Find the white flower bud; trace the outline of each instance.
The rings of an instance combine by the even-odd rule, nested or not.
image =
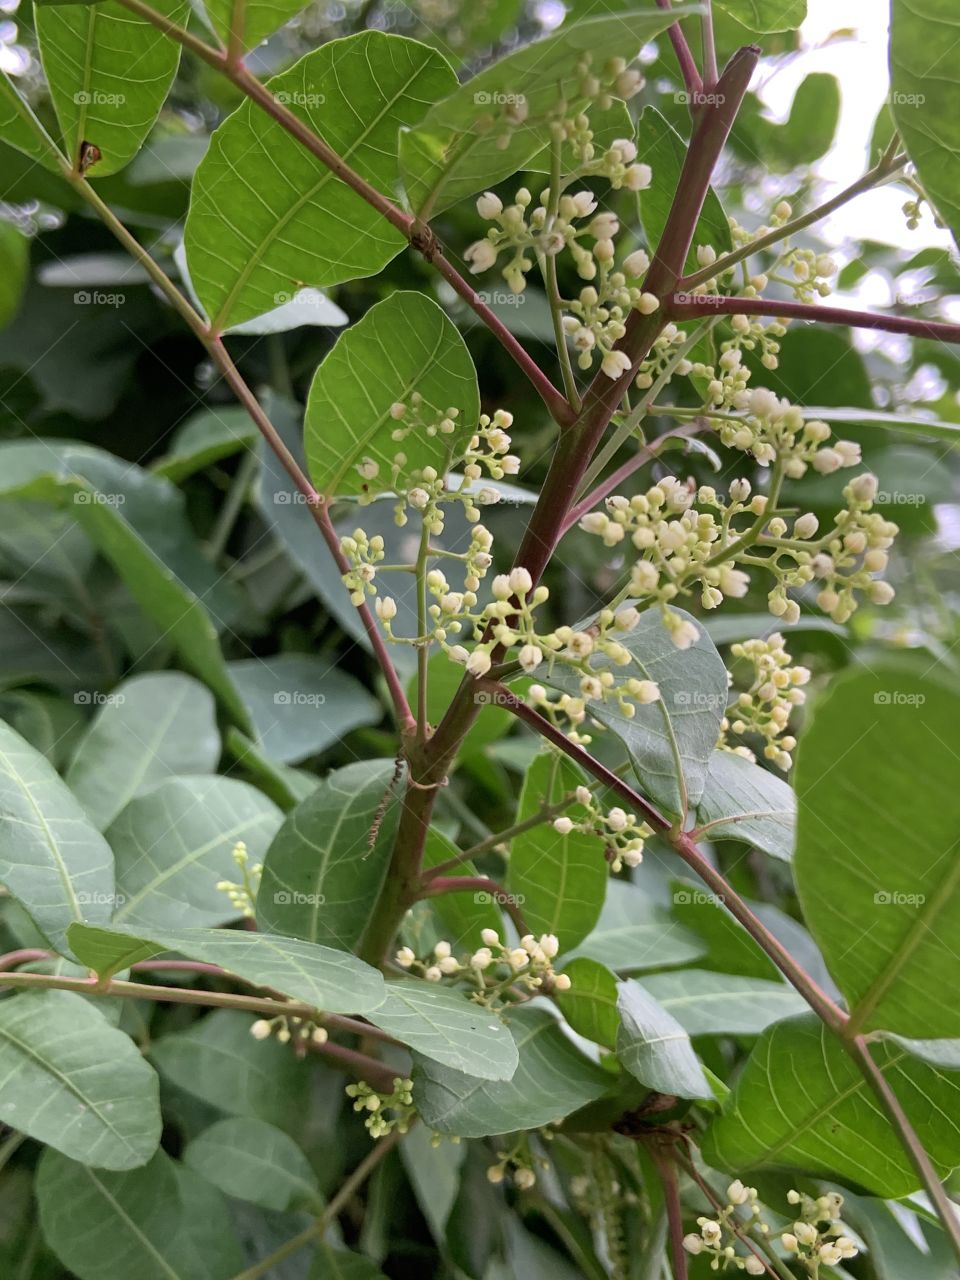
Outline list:
[[[490,240],[483,239],[470,244],[464,252],[464,259],[469,265],[472,274],[478,274],[492,267],[497,262],[497,250]]]
[[[375,610],[378,617],[384,621],[389,621],[393,619],[397,616],[397,603],[392,597],[378,597],[375,603]]]
[[[525,595],[531,591],[533,585],[531,575],[525,568],[517,567],[510,572],[508,580],[511,591],[519,596]]]
[[[481,932],[481,938],[484,944],[489,947],[500,946],[500,940],[498,932],[490,928],[484,928]]]
[[[565,972],[555,976],[554,981],[554,986],[557,991],[566,991],[571,988],[572,982],[569,976]]]
[[[651,263],[648,255],[643,249],[637,249],[624,260],[623,268],[628,277],[639,278],[645,275]]]
[[[812,537],[817,531],[819,526],[819,522],[816,516],[812,513],[806,513],[796,520],[794,526],[794,535],[800,539],[807,539]]]
[[[416,959],[416,955],[410,947],[404,946],[399,949],[395,956],[396,961],[401,967],[408,968],[413,964]]]
[[[476,202],[477,211],[481,218],[488,220],[495,218],[503,212],[503,204],[501,200],[495,193],[488,191],[480,196]]]
[[[643,292],[636,304],[636,308],[642,315],[649,315],[655,313],[660,307],[660,300],[653,294],[649,292]]]
[[[616,380],[629,371],[632,363],[624,352],[616,350],[612,350],[604,356],[601,367],[604,374],[612,380]]]
[[[264,1019],[259,1019],[250,1026],[250,1033],[256,1040],[264,1040],[270,1037],[272,1031],[272,1027],[270,1022]]]
[[[482,649],[477,649],[470,654],[466,662],[466,668],[469,673],[474,676],[482,676],[487,674],[491,667],[492,663],[490,653]]]
[[[556,831],[562,835],[568,835],[573,829],[574,825],[571,819],[565,816],[561,816],[554,819],[553,826]]]
[[[529,673],[536,669],[543,660],[543,654],[541,649],[537,646],[533,644],[526,644],[521,649],[518,656],[518,659],[523,670]]]

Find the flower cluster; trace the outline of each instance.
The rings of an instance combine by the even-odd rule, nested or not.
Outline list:
[[[724,733],[737,736],[756,735],[764,740],[764,757],[786,772],[792,765],[791,753],[796,745],[795,738],[786,733],[792,709],[806,700],[803,686],[809,682],[811,673],[806,667],[793,665],[782,634],[774,633],[764,639],[754,639],[731,646],[731,655],[747,660],[753,667],[753,678],[748,690],[740,693],[727,711],[722,727]],[[737,753],[754,760],[753,752],[743,744],[732,748]],[[723,745],[730,745],[728,738]]]
[[[376,564],[384,559],[385,551],[384,538],[378,534],[370,538],[362,528],[356,528],[352,535],[341,538],[340,548],[351,567],[343,576],[343,581],[349,592],[351,601],[356,606],[363,604],[367,595],[376,595],[376,588],[374,582],[376,571]]]
[[[496,1154],[497,1162],[487,1168],[486,1174],[488,1181],[495,1185],[501,1184],[509,1176],[517,1190],[530,1190],[537,1182],[536,1168],[549,1169],[549,1161],[541,1156],[535,1155],[531,1148],[529,1134],[523,1133],[518,1136],[512,1148],[508,1150],[498,1150]]]
[[[788,1193],[788,1200],[791,1205],[800,1207],[800,1218],[792,1224],[792,1228],[781,1235],[781,1242],[786,1250],[804,1264],[809,1276],[816,1278],[820,1266],[836,1266],[842,1261],[857,1256],[858,1250],[853,1240],[843,1234],[840,1219],[844,1199],[839,1193],[829,1193],[815,1199],[794,1190]]]
[[[502,941],[495,930],[486,927],[481,934],[482,945],[474,952],[457,959],[449,942],[441,939],[427,957],[420,957],[408,946],[400,947],[394,958],[401,967],[419,974],[428,981],[441,982],[445,977],[469,983],[476,987],[472,997],[480,1003],[490,1005],[511,988],[517,986],[532,991],[568,990],[571,984],[568,975],[554,973],[553,962],[559,952],[559,941],[554,934],[525,935],[515,948]]]
[[[274,1036],[282,1044],[293,1043],[296,1049],[304,1050],[309,1043],[319,1046],[325,1044],[329,1038],[326,1028],[310,1020],[281,1014],[271,1019],[258,1019],[250,1026],[250,1033],[256,1040],[264,1040]]]
[[[605,812],[595,801],[589,788],[581,785],[576,789],[576,800],[586,811],[585,816],[576,820],[564,814],[554,819],[553,828],[563,836],[575,831],[595,836],[604,842],[607,860],[613,872],[619,872],[623,866],[636,867],[642,861],[645,839],[653,834],[652,829],[634,814],[616,806]]]
[[[378,1092],[363,1080],[345,1087],[346,1095],[353,1099],[353,1111],[364,1114],[364,1124],[372,1138],[378,1139],[386,1136],[396,1129],[403,1135],[407,1132],[416,1115],[412,1092],[414,1083],[409,1079],[398,1077],[393,1080],[394,1090],[389,1094]]]
[[[864,593],[871,603],[882,606],[891,602],[895,594],[892,585],[877,576],[886,570],[889,551],[899,530],[898,526],[871,509],[878,489],[876,477],[867,473],[857,477],[843,489],[847,507],[836,516],[834,530],[821,541],[809,564],[814,576],[822,583],[817,599],[819,606],[837,622],[846,622],[857,607],[856,592]]]
[[[251,920],[255,915],[255,903],[263,868],[260,862],[250,866],[246,842],[239,841],[233,846],[232,859],[241,871],[241,879],[239,883],[223,880],[217,882],[216,889],[227,894],[231,904],[239,914]]]

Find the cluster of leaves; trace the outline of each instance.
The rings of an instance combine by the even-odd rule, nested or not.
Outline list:
[[[267,112],[120,0],[22,10],[26,76],[0,81],[0,320],[6,323],[0,367],[0,918],[9,988],[0,1001],[1,1270],[24,1280],[215,1280],[428,1274],[481,1280],[553,1274],[648,1280],[688,1265],[665,1247],[677,1178],[685,1222],[713,1213],[731,1176],[749,1176],[778,1231],[790,1232],[787,1189],[846,1194],[843,1222],[861,1248],[840,1274],[944,1280],[951,1252],[909,1157],[846,1044],[816,1017],[718,893],[691,881],[674,837],[685,831],[729,877],[780,946],[846,1011],[845,1038],[870,1037],[876,1065],[944,1181],[960,1163],[960,1020],[941,995],[957,984],[960,711],[952,550],[933,511],[955,488],[958,356],[932,339],[860,351],[842,330],[787,330],[774,371],[754,361],[757,380],[855,439],[880,485],[877,509],[903,529],[896,609],[838,625],[806,611],[787,634],[794,658],[812,670],[815,698],[791,786],[759,763],[720,748],[737,643],[772,631],[761,583],[719,616],[681,613],[698,638],[681,649],[650,610],[622,642],[660,696],[628,716],[599,703],[591,748],[610,772],[604,784],[524,730],[488,694],[438,795],[422,858],[426,875],[455,865],[462,891],[421,896],[394,941],[407,971],[370,950],[375,907],[389,889],[405,777],[368,634],[300,491],[140,263],[123,256],[90,211],[90,188],[185,286],[199,319],[231,352],[332,513],[336,536],[381,536],[399,561],[416,561],[418,536],[395,526],[396,495],[369,498],[370,463],[388,477],[398,449],[396,407],[415,392],[432,411],[456,405],[458,442],[496,405],[510,405],[525,470],[483,514],[506,572],[549,461],[556,426],[490,335],[408,248],[408,239]],[[385,198],[401,189],[452,245],[481,232],[471,198],[484,188],[550,181],[550,111],[558,95],[579,111],[585,50],[599,65],[644,53],[649,84],[629,111],[615,96],[592,121],[598,143],[632,136],[654,185],[603,197],[651,255],[664,233],[685,150],[689,107],[669,55],[670,13],[575,4],[552,37],[514,0],[457,8],[373,6],[301,14],[297,1],[156,7],[170,21],[242,53],[278,102]],[[892,109],[876,125],[879,152],[897,128],[915,165],[914,189],[957,229],[956,85],[927,64],[950,0],[894,5]],[[840,108],[835,80],[806,79],[787,122],[775,126],[752,95],[732,132],[722,193],[729,208],[749,207],[766,182],[795,202],[816,203],[810,165],[830,147]],[[931,320],[960,288],[954,257],[863,242],[841,270],[841,288],[877,278]],[[592,616],[613,590],[593,540],[575,533],[547,571],[554,625]],[[803,0],[717,0],[713,26],[721,50],[756,39],[771,58],[796,47]],[[610,876],[609,851],[585,817],[623,804],[614,777],[625,777],[673,827],[648,839],[642,866]],[[546,369],[561,374],[548,296],[531,284],[523,294],[491,292],[487,305]],[[756,475],[751,463],[678,438],[677,469],[703,485]],[[440,652],[419,664],[429,723],[440,723],[462,673]],[[826,475],[786,488],[785,505],[832,516],[843,482]],[[405,467],[443,469],[450,448],[442,431],[404,437]],[[527,114],[505,134],[470,137],[480,108],[523,100]],[[414,578],[395,598],[397,636],[421,636],[423,604]],[[732,249],[724,207],[710,191],[697,242]],[[472,526],[457,506],[444,514],[443,549],[463,558]],[[699,413],[704,390],[694,372],[670,386],[673,410]],[[752,1253],[776,1276],[804,1275],[784,1247]],[[394,658],[415,702],[417,646],[398,646]],[[576,678],[557,667],[544,683],[575,694]],[[694,355],[705,366],[719,356],[720,329]],[[709,1275],[710,1258],[690,1255],[690,1275]]]

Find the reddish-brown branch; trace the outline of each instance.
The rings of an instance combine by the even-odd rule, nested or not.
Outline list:
[[[676,1166],[673,1151],[655,1137],[648,1142],[647,1146],[655,1164],[660,1178],[667,1215],[673,1280],[688,1280],[688,1256],[683,1244],[684,1235],[682,1207]]]
[[[960,324],[881,314],[853,309],[772,299],[731,297],[677,293],[669,300],[668,310],[672,319],[681,320],[727,314],[756,315],[817,322],[822,324],[847,326],[960,344]]]
[[[438,876],[432,878],[423,886],[420,897],[427,898],[450,893],[471,891],[475,893],[484,893],[495,900],[508,913],[522,936],[526,935],[529,931],[516,897],[508,892],[503,886],[487,877],[481,876],[462,876],[450,877]]]
[[[678,62],[688,96],[691,115],[695,113],[697,97],[703,93],[704,85],[691,50],[679,22],[674,22],[667,30]],[[665,11],[670,11],[672,7],[671,0],[657,0],[658,6]]]

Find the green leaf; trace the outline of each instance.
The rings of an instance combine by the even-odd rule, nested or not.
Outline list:
[[[841,105],[840,84],[832,74],[815,72],[805,77],[796,90],[788,119],[783,125],[771,127],[768,146],[764,150],[764,155],[780,171],[811,164],[826,154],[832,145],[838,127]]]
[[[699,958],[704,968],[743,976],[767,979],[779,978],[779,971],[737,920],[730,913],[719,896],[706,891],[699,882],[677,879],[672,882],[672,912],[676,920],[702,940],[705,950]]]
[[[270,758],[286,764],[295,764],[328,748],[357,727],[375,724],[383,717],[380,704],[358,681],[331,666],[330,661],[317,655],[289,653],[263,659],[257,658],[228,663],[228,672],[247,707],[255,728],[259,747]]]
[[[460,893],[441,894],[429,899],[430,909],[439,922],[439,931],[451,944],[455,954],[461,950],[474,950],[480,946],[482,929],[490,928],[503,934],[503,918],[499,907],[490,894],[480,891],[474,894]],[[435,827],[430,827],[426,838],[423,859],[423,869],[428,872],[438,865],[460,854],[458,847]],[[467,860],[461,862],[452,874],[474,876],[479,874],[474,864]]]
[[[184,1163],[227,1195],[279,1212],[303,1205],[308,1206],[316,1202],[318,1189],[317,1178],[307,1158],[293,1139],[275,1126],[254,1117],[238,1117],[217,1121],[191,1141],[182,1153]]]
[[[107,922],[113,913],[115,888],[113,855],[107,842],[90,822],[84,810],[45,758],[0,720],[0,880],[21,903],[56,950],[69,954],[66,932],[71,923],[86,920]]]
[[[616,1039],[617,1056],[625,1068],[643,1084],[657,1092],[682,1098],[699,1099],[712,1097],[712,1092],[685,1030],[640,984],[631,979],[619,985],[618,1008],[621,1020]]]
[[[169,452],[152,465],[154,472],[178,483],[214,463],[254,446],[258,438],[258,430],[246,410],[239,407],[228,406],[215,409],[205,409],[192,416],[174,433]]]
[[[205,0],[204,8],[211,25],[226,47],[233,37],[239,50],[252,50],[306,7],[304,0]]]
[[[29,104],[23,98],[5,71],[0,70],[0,139],[20,151],[50,171],[60,174],[62,158],[57,145],[37,118]]]
[[[157,782],[176,773],[207,773],[215,770],[221,751],[214,702],[208,690],[194,679],[176,672],[158,672],[135,677],[117,686],[105,699],[79,745],[66,774],[66,781],[100,830],[106,829],[132,798],[143,793]]]
[[[650,975],[644,979],[644,987],[690,1036],[709,1035],[757,1035],[773,1022],[806,1011],[806,1001],[786,983],[705,970],[687,969]]]
[[[419,125],[401,138],[401,159],[410,206],[420,212],[426,204],[436,213],[476,191],[507,178],[537,156],[549,140],[549,122],[562,101],[566,113],[576,114],[588,103],[580,89],[582,74],[577,68],[588,51],[596,74],[614,56],[633,61],[645,44],[670,24],[671,15],[645,10],[608,16],[578,23],[520,49],[492,64],[430,108]],[[527,112],[522,125],[510,126],[508,110],[519,106]],[[673,18],[699,11],[694,7],[674,9]]]
[[[451,1212],[461,1190],[462,1167],[467,1156],[465,1145],[445,1141],[435,1145],[433,1137],[422,1124],[412,1128],[399,1146],[399,1154],[421,1210],[429,1225],[435,1241],[442,1247],[447,1243],[447,1226]]]
[[[709,764],[720,733],[720,726],[728,699],[727,670],[704,628],[681,610],[675,613],[697,626],[698,640],[685,651],[675,646],[658,610],[644,611],[638,626],[621,640],[635,658],[629,667],[616,668],[619,680],[631,675],[657,682],[661,698],[652,704],[638,705],[632,720],[621,715],[615,703],[591,703],[590,714],[623,741],[637,775],[642,793],[672,816],[684,816],[699,804],[705,788]],[[580,673],[558,666],[543,681],[571,695],[579,692]],[[612,667],[612,660],[605,657],[591,661],[597,672]]]
[[[133,928],[102,928],[74,924],[68,934],[79,959],[103,977],[110,976],[140,960],[172,952],[181,953],[188,958],[218,965],[252,985],[269,987],[289,997],[331,1012],[368,1012],[383,1002],[384,988],[380,973],[348,953],[293,939],[243,930],[149,928],[149,939]]]
[[[807,9],[806,0],[716,0],[717,7],[725,11],[750,30],[759,34],[794,30],[800,27],[806,17]]]
[[[218,573],[202,555],[187,522],[182,494],[167,482],[94,448],[50,442],[0,445],[0,495],[41,499],[69,510],[96,546],[111,562],[139,605],[180,653],[185,663],[206,683],[241,727],[248,728],[246,710],[229,678],[206,601],[219,614],[227,613],[235,597],[220,586]]]
[[[916,1038],[960,1036],[960,1008],[942,996],[960,982],[960,957],[953,942],[960,932],[960,862],[955,855],[960,808],[955,765],[960,752],[960,697],[950,688],[891,666],[858,673],[835,683],[815,708],[800,749],[796,777],[799,812],[795,874],[803,915],[849,1005],[853,1021],[859,1030],[885,1029]]]
[[[0,219],[0,330],[4,329],[15,317],[19,308],[29,269],[29,239],[11,223]],[[2,99],[0,99],[0,110],[2,110]]]
[[[357,945],[362,937],[386,875],[400,808],[394,761],[372,760],[352,764],[328,774],[317,788],[289,814],[267,851],[257,902],[257,918],[261,927],[271,932],[349,950]],[[373,847],[369,841],[379,815],[381,820]]]
[[[667,224],[687,150],[687,144],[663,116],[652,106],[644,109],[637,126],[636,133],[638,160],[650,165],[653,176],[651,186],[637,198],[642,226],[652,252],[657,248]],[[685,264],[684,274],[694,274],[700,267],[696,251],[698,246],[711,245],[719,257],[733,249],[728,218],[712,185],[708,189],[703,209],[697,224]]]
[[[92,1169],[49,1150],[41,1158],[37,1179],[37,1196],[44,1239],[66,1268],[80,1280],[205,1280],[229,1280],[243,1267],[243,1258],[235,1237],[226,1203],[217,1190],[159,1150],[146,1166],[123,1174]]]
[[[960,447],[960,423],[927,418],[916,413],[902,412],[886,412],[855,408],[814,407],[800,409],[805,420],[820,419],[834,425],[874,427],[946,441],[955,447]]]
[[[476,371],[461,335],[437,304],[420,292],[398,291],[366,312],[363,318],[344,332],[316,372],[307,400],[304,434],[310,476],[318,490],[327,497],[388,492],[394,487],[393,464],[397,454],[405,455],[404,476],[432,465],[442,475],[448,468],[456,439],[468,438],[477,424],[480,406]],[[445,434],[435,429],[451,408],[457,409],[456,434]],[[365,479],[357,467],[371,459],[380,469],[376,479]],[[398,403],[406,405],[406,421],[392,418],[391,407]],[[423,397],[417,423],[411,397],[416,393]]]
[[[960,146],[960,119],[954,109],[958,81],[953,63],[944,64],[945,52],[953,48],[960,33],[960,16],[951,0],[891,0],[890,64],[892,108],[895,122],[922,185],[956,239],[960,233],[960,165],[956,162]]]
[[[190,278],[216,333],[269,311],[305,286],[322,287],[377,273],[404,248],[406,238],[259,107],[247,101],[220,126],[195,174],[185,236]],[[380,192],[392,198],[398,175],[398,130],[417,124],[426,106],[449,92],[455,82],[451,69],[437,52],[404,37],[368,31],[322,45],[266,85],[273,95]],[[343,110],[345,86],[349,86],[350,111]]]
[[[707,1131],[702,1149],[707,1164],[740,1174],[764,1168],[798,1169],[850,1182],[880,1196],[900,1198],[917,1190],[920,1181],[888,1120],[852,1058],[833,1035],[811,1014],[772,1025],[761,1037],[723,1110]],[[902,1044],[882,1042],[871,1047],[876,1061],[942,1177],[956,1166],[960,1153],[960,1074],[912,1056]]]
[[[586,956],[617,972],[635,972],[688,963],[703,954],[703,947],[694,935],[678,925],[640,889],[623,880],[610,880],[606,899],[596,928],[573,953],[566,956],[568,965],[574,956]]]
[[[130,12],[96,4],[38,6],[35,18],[42,63],[64,139],[64,149],[75,169],[95,179],[119,171],[134,157],[158,117],[178,69],[181,46],[149,22]],[[171,21],[182,25],[189,10],[184,0],[158,0],[155,9]],[[83,155],[87,146],[95,146],[101,154],[92,164]]]
[[[0,1075],[4,1079],[2,1112],[4,1121],[30,1137],[90,1166],[119,1170],[132,1168],[146,1163],[158,1146],[161,1128],[157,1077],[127,1035],[113,1028],[92,1004],[71,992],[52,990],[43,992],[25,991],[0,1002]]]
[[[216,889],[221,880],[239,881],[240,873],[231,853],[239,840],[246,843],[250,865],[261,863],[283,816],[274,804],[256,788],[229,777],[169,778],[130,802],[106,832],[116,860],[117,908],[112,922],[142,929],[196,927],[224,923],[238,916],[226,893]]]
[[[618,1006],[617,978],[614,973],[599,962],[583,956],[563,965],[562,971],[571,979],[571,987],[565,991],[556,991],[554,998],[570,1026],[579,1034],[607,1048],[614,1048],[620,1021]]]
[[[325,1242],[321,1242],[315,1253],[312,1269],[309,1274],[309,1280],[384,1280],[383,1274],[373,1261],[362,1254],[342,1249],[337,1249]]]
[[[512,838],[507,886],[522,906],[524,917],[533,932],[557,934],[564,950],[580,944],[597,923],[604,901],[610,872],[600,839],[574,831],[567,835],[557,832],[549,821]],[[517,822],[523,822],[545,805],[556,804],[585,781],[582,774],[575,765],[552,752],[537,756],[527,772],[517,810]],[[575,802],[565,811],[576,823],[586,815],[585,807]]]
[[[696,812],[696,838],[741,840],[784,861],[792,858],[795,836],[796,798],[791,786],[770,771],[730,751],[716,749],[711,758],[704,792]]]
[[[474,1077],[489,1080],[509,1080],[517,1069],[518,1057],[516,1045],[504,1022],[495,1014],[470,1001],[466,994],[411,977],[391,981],[386,984],[386,1000],[369,1015],[369,1020],[408,1046],[420,1056]]]
[[[543,1009],[518,1009],[511,1012],[509,1024],[519,1053],[519,1064],[511,1080],[490,1082],[444,1067],[415,1054],[414,1080],[418,1109],[425,1124],[436,1131],[470,1138],[539,1128],[559,1121],[606,1092],[612,1083],[609,1074],[583,1056],[566,1037],[554,1017]]]
[[[217,1009],[183,1031],[165,1035],[152,1043],[149,1055],[164,1079],[211,1106],[230,1115],[258,1119],[295,1134],[301,1131],[309,1107],[310,1065],[296,1058],[287,1046],[272,1038],[260,1042],[249,1033],[254,1019],[232,1010]]]

